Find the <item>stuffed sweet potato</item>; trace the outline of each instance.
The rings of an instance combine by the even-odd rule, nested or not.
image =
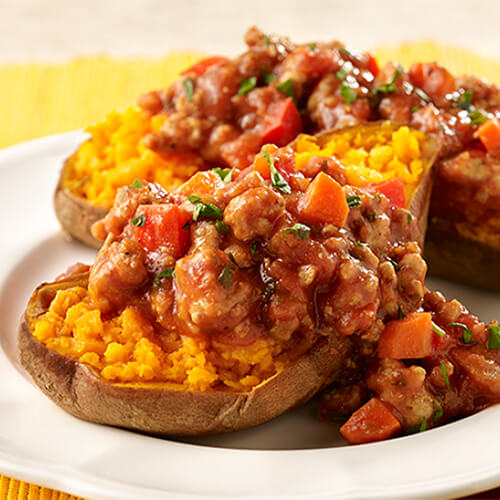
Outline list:
[[[200,172],[171,194],[155,184],[139,182],[133,187],[122,188],[109,214],[95,226],[95,235],[106,240],[89,272],[76,268],[54,283],[42,285],[31,298],[19,338],[21,361],[44,392],[67,411],[87,420],[162,434],[181,435],[231,431],[262,423],[306,400],[335,377],[353,343],[370,347],[386,321],[417,308],[423,297],[425,268],[416,239],[419,233],[416,217],[372,186],[349,186],[343,165],[321,157],[319,173],[309,161],[309,169],[295,170],[293,149],[266,146],[249,169],[229,176],[230,170]]]

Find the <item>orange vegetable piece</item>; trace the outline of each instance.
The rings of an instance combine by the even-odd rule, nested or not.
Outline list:
[[[386,404],[377,397],[373,398],[353,413],[349,419],[340,429],[342,436],[351,444],[359,444],[372,442],[387,439],[397,433],[402,427],[400,422]]]
[[[189,243],[190,234],[189,229],[183,229],[190,216],[176,205],[172,204],[163,204],[159,205],[144,205],[139,207],[136,213],[136,217],[143,215],[145,216],[144,225],[135,227],[135,237],[141,244],[146,251],[153,252],[162,247],[167,248],[175,258],[182,256],[185,252]]]
[[[488,152],[498,149],[500,149],[500,122],[496,119],[490,119],[482,124],[478,129],[476,133],[477,136],[483,144]]]
[[[211,170],[198,172],[194,175],[186,182],[177,188],[176,192],[185,196],[192,195],[211,195],[216,190],[222,187],[224,184],[220,176],[215,172]]]
[[[319,223],[324,222],[333,224],[340,227],[344,226],[349,210],[342,186],[326,173],[320,172],[314,179],[300,199],[298,206],[301,217],[306,220],[313,223]]]
[[[432,313],[422,312],[409,313],[404,319],[390,321],[386,326],[379,340],[378,347],[378,355],[381,358],[398,359],[415,359],[427,357],[434,353],[434,335],[432,325]]]

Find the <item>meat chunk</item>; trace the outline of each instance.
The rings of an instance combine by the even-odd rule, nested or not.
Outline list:
[[[135,240],[124,239],[120,241],[114,241],[108,246],[101,249],[94,264],[91,269],[89,279],[89,295],[94,306],[105,313],[118,310],[123,305],[130,302],[130,296],[147,282],[148,274],[145,265],[145,255],[142,246]]]
[[[224,222],[231,227],[236,237],[243,241],[249,241],[256,238],[267,238],[273,230],[274,224],[278,217],[284,213],[285,207],[285,203],[283,197],[270,188],[266,187],[257,187],[249,190],[231,200],[226,208],[224,212]]]
[[[401,361],[384,359],[380,361],[377,367],[367,378],[367,385],[377,396],[385,402],[391,404],[399,413],[404,428],[420,425],[424,418],[429,422],[437,405],[435,401],[425,384],[426,372],[424,368],[417,366],[406,367]]]
[[[200,247],[196,252],[178,260],[175,267],[175,292],[177,308],[176,315],[189,329],[191,334],[208,334],[227,331],[235,328],[246,319],[259,296],[257,291],[230,260],[224,252],[206,247]]]

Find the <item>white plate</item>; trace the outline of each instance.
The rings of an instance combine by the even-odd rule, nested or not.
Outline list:
[[[66,241],[60,232],[52,210],[52,194],[62,162],[85,137],[80,131],[25,143],[0,152],[0,192],[2,240],[0,254],[0,473],[95,499],[222,498],[372,498],[431,498],[462,495],[500,485],[500,435],[497,424],[500,418],[500,407],[495,407],[468,418],[421,434],[369,445],[345,447],[334,425],[318,422],[314,417],[314,405],[307,406],[257,428],[233,434],[183,442],[167,440],[83,422],[64,413],[38,390],[19,366],[16,349],[17,328],[21,314],[32,291],[39,282],[52,279],[74,261],[92,262],[95,252],[77,243]],[[461,299],[485,320],[500,315],[499,296],[433,280],[431,285]]]

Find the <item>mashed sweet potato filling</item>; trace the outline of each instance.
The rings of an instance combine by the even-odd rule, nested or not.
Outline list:
[[[176,188],[204,166],[203,160],[195,153],[170,153],[160,155],[142,145],[142,140],[147,134],[158,131],[165,119],[164,115],[153,116],[135,107],[131,107],[122,112],[112,112],[102,121],[90,126],[85,130],[92,135],[90,139],[82,144],[74,155],[68,160],[70,164],[64,180],[64,187],[71,190],[73,194],[94,205],[108,208],[112,206],[118,187],[132,184],[136,178],[158,183],[167,189],[171,190]]]
[[[136,307],[127,307],[118,315],[109,319],[103,318],[100,311],[91,306],[86,289],[81,286],[58,291],[47,312],[39,317],[31,326],[35,338],[50,349],[93,367],[104,379],[117,383],[160,382],[180,384],[189,390],[205,390],[221,384],[232,390],[243,391],[250,389],[283,369],[285,363],[276,359],[281,350],[278,343],[269,338],[260,338],[250,345],[242,347],[225,345],[170,333],[157,334],[152,325]]]
[[[377,183],[397,177],[404,179],[406,196],[409,200],[418,186],[425,169],[422,144],[429,138],[422,132],[405,126],[397,128],[387,122],[380,126],[357,127],[333,134],[321,147],[316,137],[308,135],[300,135],[297,141],[296,169],[300,171],[305,168],[313,156],[335,157],[345,166],[347,180],[349,184],[361,187],[371,183]]]

